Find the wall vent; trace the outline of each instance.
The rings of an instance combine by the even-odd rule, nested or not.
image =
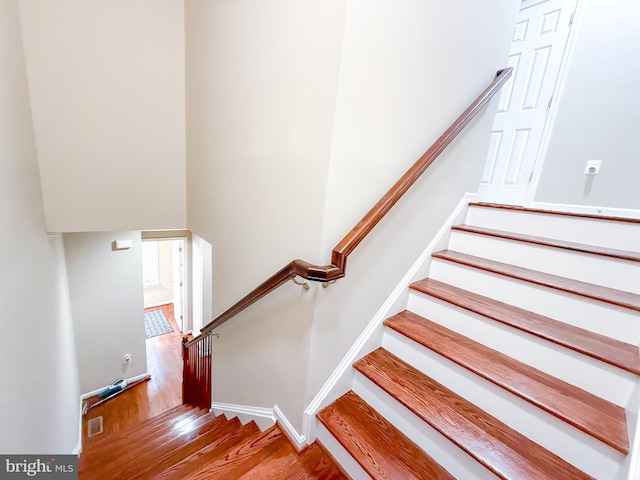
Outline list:
[[[92,437],[99,434],[103,432],[103,416],[99,416],[88,420],[88,437]]]

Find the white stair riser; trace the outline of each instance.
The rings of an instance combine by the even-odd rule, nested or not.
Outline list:
[[[456,478],[461,479],[488,480],[497,480],[497,476],[462,450],[457,446],[406,408],[360,373],[356,372],[353,389],[358,395],[384,417],[398,428],[412,441],[431,456],[438,463]]]
[[[460,334],[531,366],[616,404],[625,407],[636,383],[635,375],[613,366],[513,328],[415,291],[410,298],[408,307],[411,311]]]
[[[465,223],[470,225],[538,236],[618,249],[640,252],[640,225],[617,221],[608,221],[560,215],[520,212],[501,209],[470,206]]]
[[[433,258],[429,277],[449,284],[536,313],[635,345],[640,344],[640,321],[639,312],[603,302],[514,279],[447,261]]]
[[[505,263],[603,286],[635,293],[640,293],[640,262],[627,261],[609,257],[544,246],[453,230],[448,248],[451,250]]]
[[[624,456],[619,452],[576,428],[522,399],[410,340],[410,339],[388,329],[383,339],[383,347],[435,380],[544,447],[558,455],[585,472],[599,479],[614,478]]]
[[[355,459],[350,454],[326,428],[322,423],[318,421],[316,433],[317,433],[317,439],[322,445],[327,450],[346,473],[354,480],[370,480],[371,478]]]

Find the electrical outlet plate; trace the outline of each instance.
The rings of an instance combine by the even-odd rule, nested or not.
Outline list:
[[[586,164],[584,174],[587,175],[596,175],[599,173],[601,165],[602,160],[588,160]]]

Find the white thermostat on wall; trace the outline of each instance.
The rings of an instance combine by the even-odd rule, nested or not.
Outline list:
[[[132,240],[116,240],[115,243],[115,249],[118,250],[130,249],[132,246]]]

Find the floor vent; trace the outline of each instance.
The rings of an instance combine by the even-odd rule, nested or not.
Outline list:
[[[88,420],[88,437],[92,437],[99,434],[103,432],[103,416],[99,416]]]

